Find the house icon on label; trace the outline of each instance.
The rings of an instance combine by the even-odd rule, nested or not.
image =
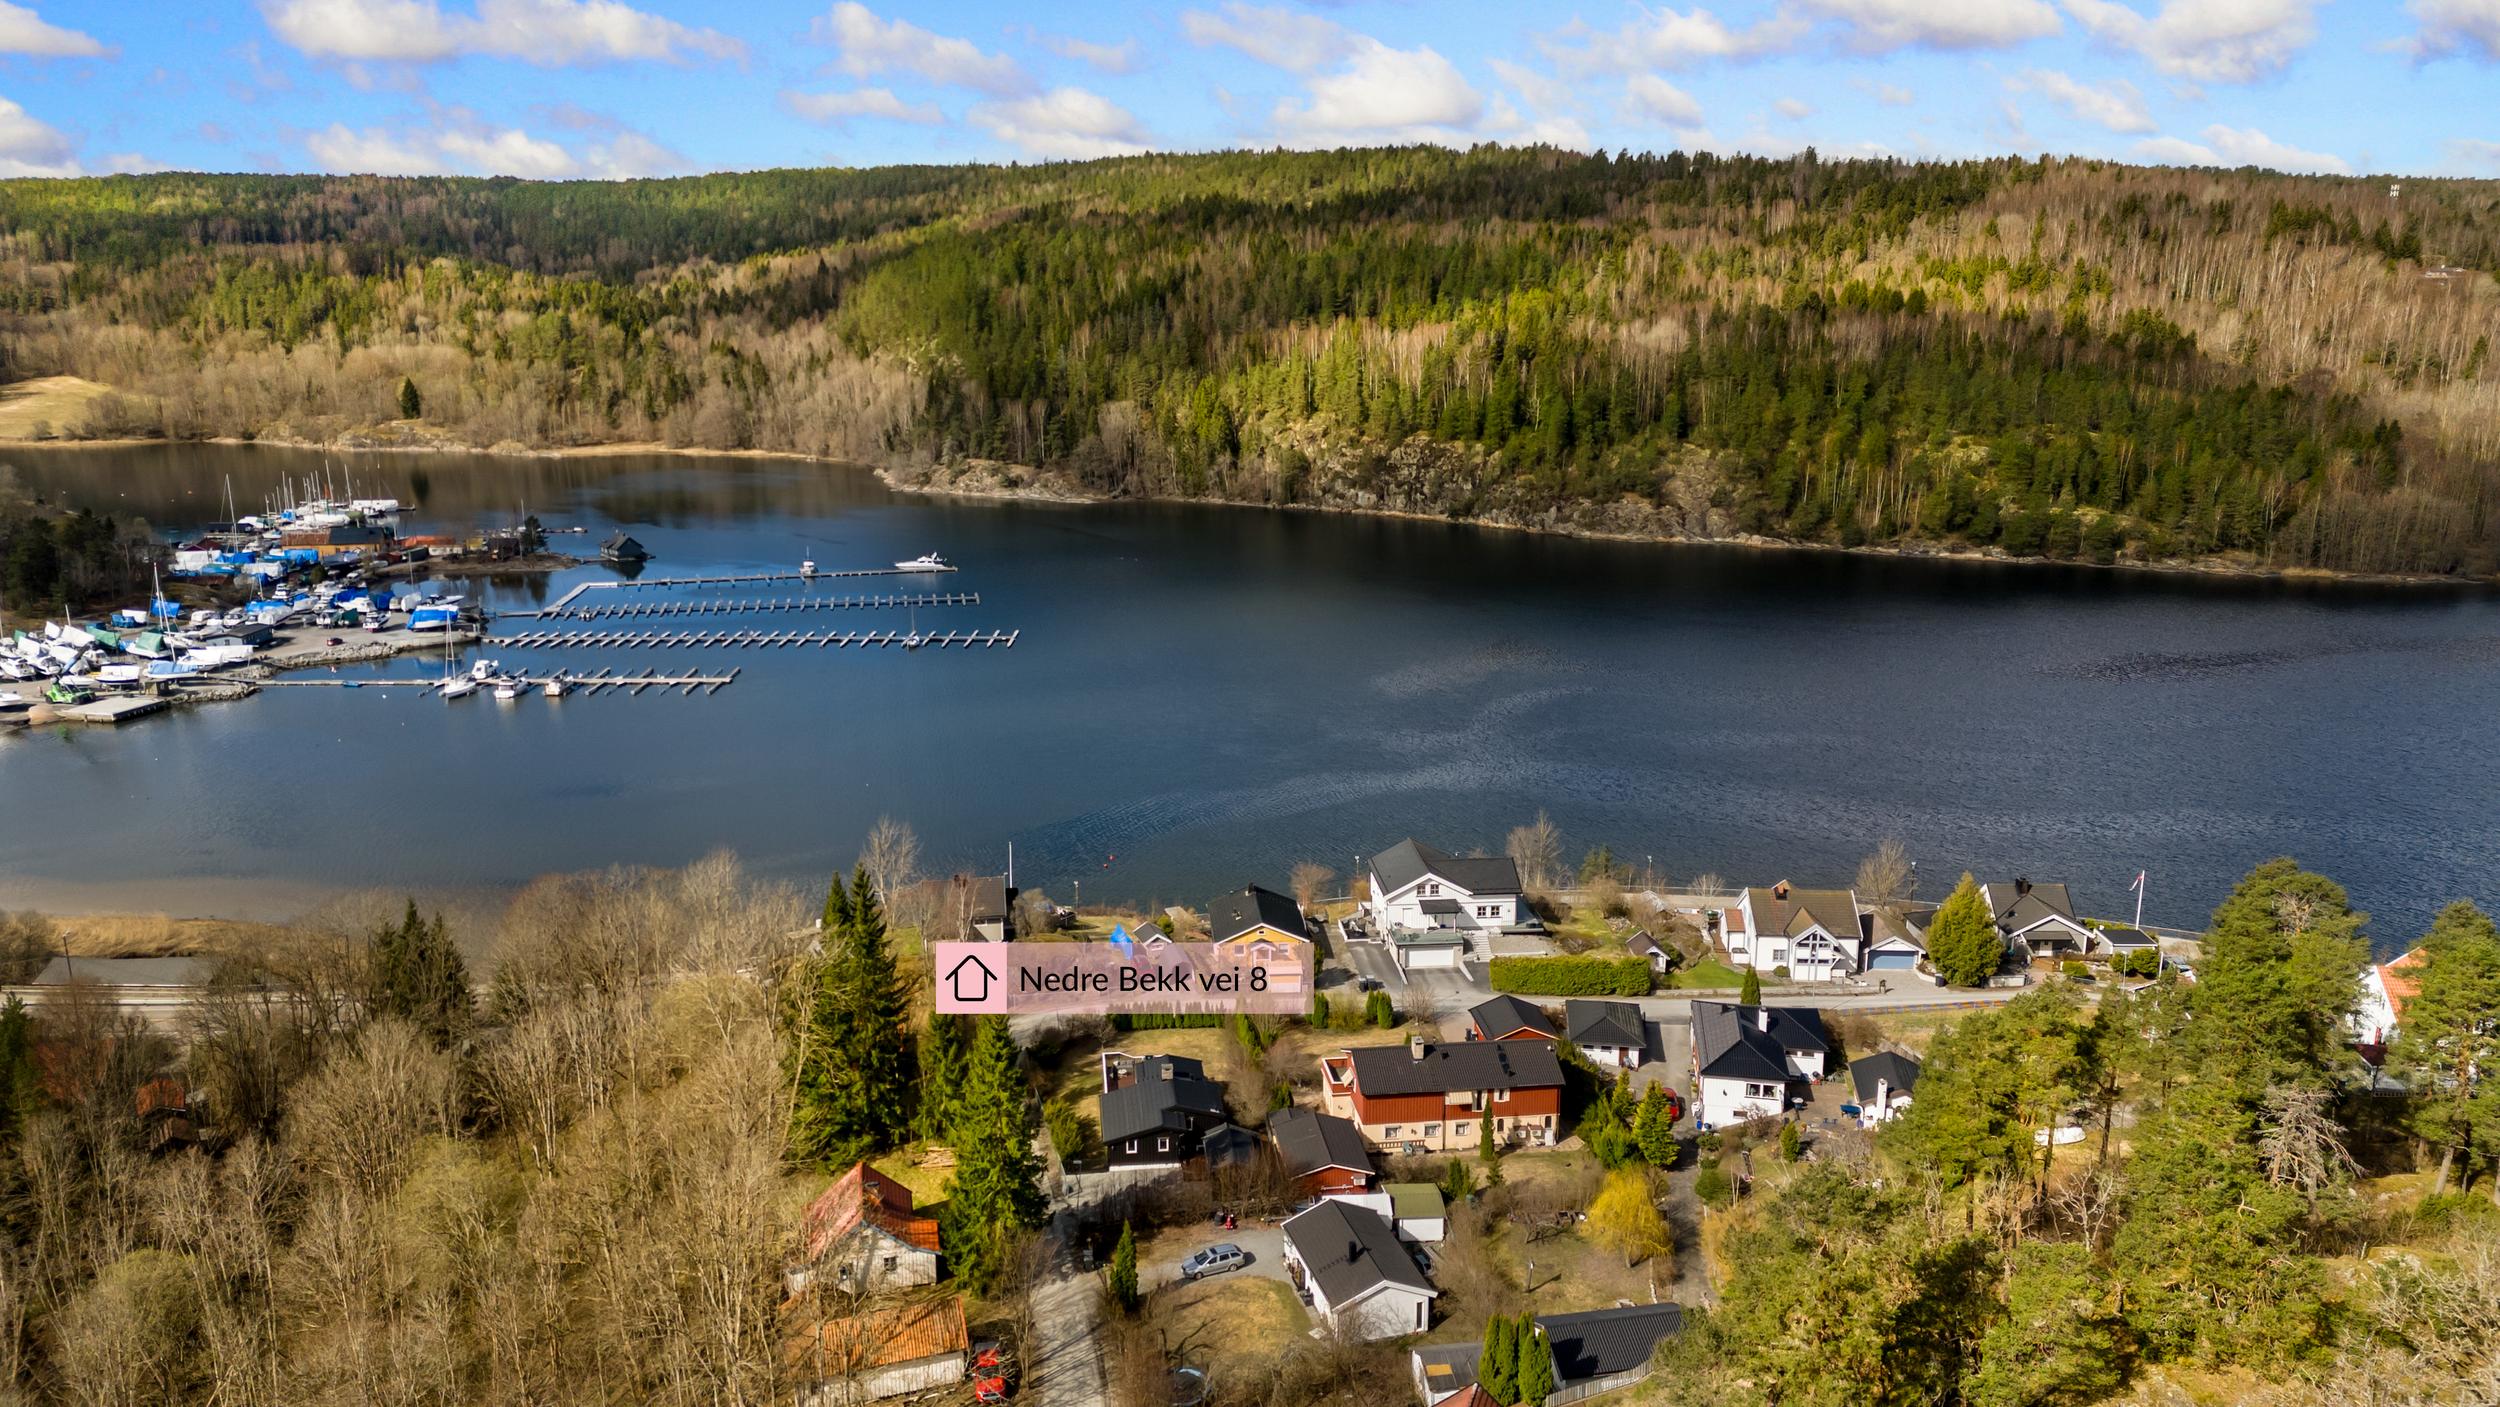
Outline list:
[[[967,954],[950,969],[947,975],[955,1001],[966,1003],[979,1003],[988,1000],[990,983],[998,977],[977,955]]]

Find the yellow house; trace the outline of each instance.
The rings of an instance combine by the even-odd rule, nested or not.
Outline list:
[[[1290,898],[1254,884],[1216,897],[1208,907],[1210,938],[1221,958],[1237,962],[1274,961],[1294,954],[1306,976],[1311,971],[1313,950],[1307,923],[1298,904]]]

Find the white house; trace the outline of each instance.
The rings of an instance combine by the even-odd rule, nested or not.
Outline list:
[[[1397,942],[1402,935],[1433,941],[1402,943],[1400,960],[1407,966],[1454,966],[1468,956],[1489,957],[1492,934],[1533,923],[1515,863],[1506,858],[1458,858],[1409,838],[1373,857],[1369,867],[1369,893],[1363,911],[1373,932]]]
[[[1565,1002],[1567,1037],[1592,1063],[1609,1068],[1629,1069],[1638,1067],[1644,1060],[1648,1044],[1645,1023],[1637,1003],[1575,999]]]
[[[1871,1128],[1896,1116],[1911,1103],[1912,1093],[1922,1068],[1920,1062],[1892,1052],[1880,1052],[1852,1059],[1848,1069],[1861,1112],[1859,1118],[1861,1128]]]
[[[1747,887],[1722,913],[1723,939],[1733,965],[1769,974],[1784,968],[1792,981],[1819,983],[1859,972],[1864,940],[1861,908],[1852,889],[1800,889],[1783,880],[1769,887]]]
[[[1831,1046],[1819,1011],[1812,1008],[1753,1006],[1694,1000],[1692,1009],[1695,1117],[1704,1130],[1738,1124],[1757,1117],[1779,1117],[1786,1109],[1793,1092],[1802,1096],[1804,1084],[1824,1076]]]
[[[1283,1257],[1290,1280],[1308,1297],[1316,1317],[1353,1340],[1365,1342],[1419,1332],[1428,1327],[1435,1290],[1389,1222],[1374,1212],[1339,1199],[1324,1199],[1283,1223]]]
[[[804,1292],[822,1276],[835,1287],[852,1292],[876,1292],[937,1282],[940,1247],[939,1222],[916,1211],[911,1191],[861,1162],[833,1182],[804,1212],[804,1260],[785,1272],[786,1291],[794,1296]]]
[[[2419,994],[2420,969],[2424,959],[2423,949],[2416,948],[2385,964],[2372,964],[2363,975],[2361,1000],[2348,1020],[2348,1028],[2354,1040],[2364,1045],[2383,1046],[2392,1040],[2400,1024],[2404,1003]]]
[[[2093,932],[2076,915],[2065,883],[2036,884],[2019,878],[2009,883],[1989,883],[1978,886],[2010,951],[2025,962],[2034,957],[2080,957],[2094,950]]]

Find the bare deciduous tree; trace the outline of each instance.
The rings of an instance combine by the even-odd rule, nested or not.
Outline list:
[[[1896,903],[1909,899],[1915,890],[1915,870],[1906,847],[1899,839],[1888,837],[1880,841],[1875,851],[1863,858],[1857,868],[1854,887],[1860,902],[1875,905]]]
[[[1335,877],[1335,871],[1315,861],[1305,860],[1294,865],[1290,873],[1289,884],[1293,896],[1299,905],[1306,910],[1313,909],[1325,894],[1327,887]]]
[[[1560,869],[1562,849],[1560,832],[1545,811],[1540,810],[1532,822],[1512,829],[1507,838],[1505,852],[1518,868],[1523,886],[1532,889],[1546,889],[1555,881]]]
[[[919,843],[912,827],[890,816],[880,816],[870,831],[859,860],[870,876],[880,903],[891,911],[900,891],[918,880]]]

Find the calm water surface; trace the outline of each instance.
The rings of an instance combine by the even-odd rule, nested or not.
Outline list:
[[[1429,524],[1198,507],[993,505],[898,497],[862,471],[806,463],[644,457],[582,460],[365,457],[355,487],[416,503],[403,531],[512,522],[522,508],[591,535],[556,542],[579,553],[620,525],[655,552],[648,576],[878,565],[937,549],[965,568],[942,587],[981,593],[980,607],[920,612],[920,627],[1021,629],[1014,650],[499,651],[508,667],[744,669],[719,695],[443,703],[415,689],[280,689],[111,731],[58,727],[0,739],[0,904],[285,916],[351,887],[488,896],[543,872],[629,862],[677,864],[724,846],[763,872],[816,882],[882,813],[910,820],[935,863],[998,868],[1013,842],[1019,879],[1060,897],[1191,900],[1313,857],[1338,869],[1410,832],[1452,848],[1499,847],[1507,828],[1546,808],[1576,853],[1600,840],[1671,875],[1840,882],[1879,836],[1905,837],[1935,889],[1961,870],[2070,880],[2089,910],[2122,915],[2136,870],[2152,872],[2150,921],[2194,923],[2251,863],[2287,852],[2344,880],[2392,944],[2452,896],[2500,902],[2500,602],[2483,592],[2397,591],[1560,540]],[[20,478],[45,492],[177,529],[218,519],[227,481],[247,509],[319,457],[269,449],[13,452]],[[487,583],[491,606],[527,610],[607,568]],[[740,618],[759,629],[902,627],[900,612]],[[439,659],[406,659],[347,676],[412,681],[440,673]],[[895,588],[891,582],[817,584],[818,592]],[[793,595],[795,582],[712,595]]]

